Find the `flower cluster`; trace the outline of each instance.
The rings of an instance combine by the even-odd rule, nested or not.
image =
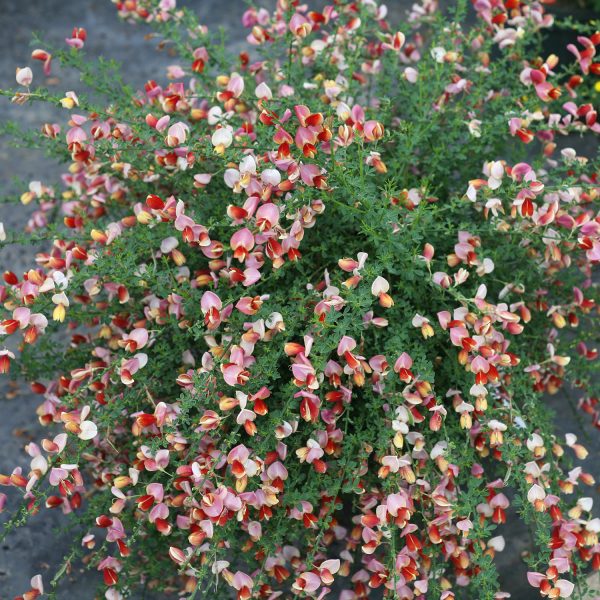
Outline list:
[[[595,481],[579,464],[588,453],[571,432],[562,440],[555,434],[543,397],[569,383],[581,391],[580,405],[600,427],[594,337],[599,305],[594,269],[600,261],[599,161],[568,146],[572,133],[590,140],[600,129],[592,99],[598,90],[600,35],[583,23],[564,67],[556,55],[544,56],[541,33],[554,25],[542,1],[473,0],[474,25],[462,27],[463,1],[451,20],[430,0],[413,5],[406,21],[397,25],[375,0],[337,1],[319,8],[278,0],[274,12],[250,7],[243,16],[249,49],[232,58],[189,10],[177,8],[175,0],[113,0],[121,17],[149,24],[178,55],[163,84],[152,80],[134,95],[114,71],[95,67],[83,57],[87,32],[75,26],[64,48],[33,50],[48,76],[53,60],[81,71],[110,102],[92,104],[72,90],[56,95],[31,87],[36,76],[30,66],[16,70],[18,89],[2,92],[18,104],[49,101],[66,110],[65,124],[49,123],[28,139],[68,162],[60,190],[35,180],[19,199],[35,205],[25,235],[0,229],[0,243],[46,239],[48,245],[25,274],[5,270],[0,291],[0,372],[24,376],[41,399],[36,416],[54,432],[26,448],[32,464],[0,475],[0,506],[21,505],[5,532],[44,507],[74,514],[88,529],[70,553],[101,573],[105,599],[129,598],[137,587],[222,598],[334,597],[356,600],[378,594],[401,600],[509,597],[501,589],[492,558],[506,546],[501,530],[512,502],[536,536],[527,579],[546,598],[570,598],[587,567],[600,568],[600,522],[584,489]],[[25,599],[43,594],[42,578],[35,575]]]

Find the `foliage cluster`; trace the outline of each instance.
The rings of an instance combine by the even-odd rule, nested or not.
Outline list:
[[[2,244],[47,240],[27,273],[5,272],[0,291],[0,333],[8,342],[0,354],[0,371],[25,378],[42,400],[36,414],[43,424],[60,428],[38,444],[27,445],[32,468],[0,475],[2,505],[16,511],[5,533],[37,511],[61,510],[86,532],[66,558],[65,569],[76,557],[102,573],[107,600],[134,597],[140,588],[217,598],[337,597],[346,600],[378,596],[401,599],[503,598],[493,558],[505,545],[501,532],[511,502],[534,533],[537,550],[529,559],[529,581],[546,598],[584,597],[579,582],[588,567],[600,568],[599,522],[584,489],[594,481],[576,462],[587,454],[574,435],[556,436],[543,397],[569,383],[582,390],[581,408],[597,422],[598,410],[592,375],[597,362],[598,289],[592,274],[600,259],[599,162],[570,148],[577,136],[590,141],[600,130],[594,103],[600,89],[597,24],[579,24],[564,65],[546,49],[546,31],[557,25],[542,2],[529,0],[460,0],[443,12],[434,0],[421,0],[401,23],[390,23],[385,7],[372,0],[337,0],[315,7],[279,0],[273,12],[251,7],[243,16],[249,50],[231,57],[224,42],[171,0],[117,0],[120,17],[147,23],[177,59],[164,82],[150,81],[137,93],[120,77],[118,65],[84,56],[87,32],[75,27],[64,48],[36,48],[32,55],[49,75],[53,60],[78,71],[90,94],[34,88],[31,67],[17,70],[18,89],[2,92],[18,104],[53,103],[67,111],[66,124],[47,123],[40,132],[22,132],[19,123],[5,126],[20,143],[44,149],[67,164],[60,188],[34,181],[17,201],[37,205],[25,234],[0,229]],[[23,597],[32,599],[44,592],[40,575]],[[52,595],[63,569],[45,589]]]

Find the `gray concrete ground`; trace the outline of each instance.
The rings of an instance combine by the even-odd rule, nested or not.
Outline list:
[[[36,30],[53,43],[61,43],[74,25],[85,27],[88,32],[87,51],[90,55],[116,59],[123,62],[127,80],[139,87],[148,79],[162,77],[164,67],[173,61],[169,57],[155,52],[152,43],[144,40],[144,28],[130,26],[119,21],[109,0],[0,0],[0,24],[3,34],[0,38],[0,87],[13,86],[15,67],[30,64],[30,33]],[[34,573],[42,572],[47,582],[69,546],[66,539],[55,530],[64,522],[59,512],[53,511],[50,520],[47,514],[33,518],[28,525],[9,537],[0,548],[0,600],[7,600],[28,589],[28,580]],[[27,467],[28,461],[22,449],[27,440],[40,438],[41,428],[35,422],[34,411],[37,401],[24,387],[12,389],[3,377],[0,381],[0,472],[8,472],[17,464]],[[39,180],[47,184],[57,183],[57,165],[39,153],[11,148],[6,139],[0,139],[0,194],[15,193],[20,187],[11,181],[14,176],[25,181]],[[522,527],[511,525],[499,530],[509,542],[505,551],[498,559],[504,588],[518,600],[536,599],[539,595],[526,584],[524,566],[519,555],[528,549],[529,535]],[[548,400],[548,404],[560,415],[557,424],[560,431],[577,433],[591,451],[586,466],[600,481],[600,438],[589,424],[580,424],[568,406],[567,395],[561,394]],[[239,21],[244,8],[244,0],[189,0],[181,3],[192,6],[209,26],[221,25],[234,35],[242,31]],[[13,118],[34,129],[63,115],[46,106],[24,107],[12,106],[5,98],[0,98],[0,122]],[[58,594],[59,599],[91,600],[94,596],[94,577],[84,576],[76,568]],[[19,272],[29,266],[34,250],[10,247],[0,250],[0,272],[9,269]],[[0,205],[0,219],[7,229],[22,229],[29,212],[27,206],[8,207]],[[82,89],[74,74],[57,71],[58,81],[54,84],[57,90]],[[409,3],[404,0],[389,0],[387,6],[398,12]],[[35,67],[35,77],[40,81],[41,71]]]

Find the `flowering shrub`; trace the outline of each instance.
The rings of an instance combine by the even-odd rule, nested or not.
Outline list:
[[[70,90],[58,95],[32,85],[42,75],[35,66],[17,69],[18,89],[2,92],[18,104],[46,101],[65,108],[67,124],[47,123],[39,133],[14,133],[69,163],[60,190],[34,181],[20,199],[36,205],[25,234],[0,229],[2,243],[49,240],[27,273],[4,272],[0,331],[7,345],[0,353],[0,372],[24,376],[41,399],[36,416],[53,431],[27,448],[32,467],[0,475],[2,505],[15,511],[4,532],[44,509],[71,513],[87,532],[68,555],[101,572],[107,600],[134,597],[138,586],[185,595],[218,598],[336,597],[348,600],[378,596],[401,599],[504,598],[492,558],[505,547],[501,529],[511,503],[534,532],[537,551],[529,557],[529,583],[547,598],[583,597],[585,570],[600,568],[599,519],[592,516],[591,477],[576,462],[588,454],[573,434],[557,438],[543,398],[569,382],[582,390],[581,408],[598,424],[598,402],[591,373],[597,366],[597,299],[592,268],[600,262],[599,162],[568,147],[573,133],[586,139],[600,132],[593,100],[600,87],[599,33],[580,23],[563,61],[545,49],[543,32],[554,25],[541,0],[461,0],[445,15],[433,0],[414,5],[405,23],[391,25],[376,0],[336,0],[320,9],[280,0],[273,12],[249,7],[243,16],[249,49],[235,57],[188,11],[171,0],[118,0],[115,6],[123,19],[147,22],[178,57],[162,83],[151,81],[134,94],[112,66],[84,59],[86,31],[75,27],[63,47],[33,50],[48,76],[54,60],[80,71],[94,101]],[[39,574],[22,598],[35,598],[44,592]]]

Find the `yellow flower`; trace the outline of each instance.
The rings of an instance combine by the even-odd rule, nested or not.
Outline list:
[[[71,98],[67,97],[60,99],[60,102],[63,108],[70,109],[74,108],[75,104],[75,101]]]
[[[55,308],[53,312],[53,319],[54,321],[63,322],[65,318],[66,314],[66,310],[64,305],[60,304],[58,304]]]

